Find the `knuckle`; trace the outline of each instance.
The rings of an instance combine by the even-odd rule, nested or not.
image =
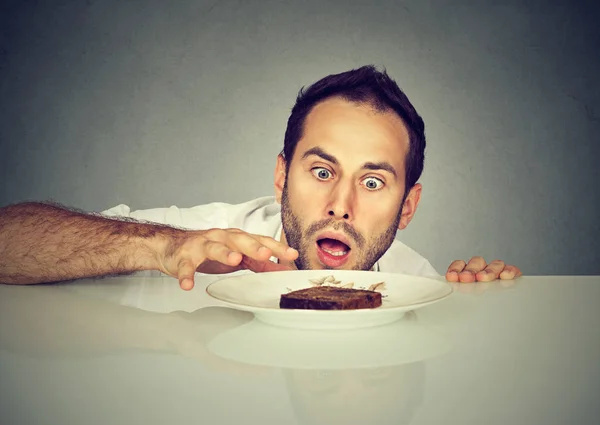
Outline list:
[[[187,258],[183,257],[179,259],[179,260],[177,263],[177,267],[180,271],[185,269],[189,267],[190,266],[190,262]]]
[[[223,232],[222,229],[215,228],[211,228],[204,231],[204,236],[208,239],[217,239],[222,233]]]
[[[282,244],[271,237],[259,235],[255,235],[256,240],[260,243],[265,245],[266,246],[279,246]]]
[[[460,268],[462,269],[466,264],[467,263],[463,260],[455,260],[450,264],[449,268],[454,269]]]
[[[202,242],[203,248],[206,252],[207,251],[212,249],[219,244],[219,243],[211,239],[206,239]]]

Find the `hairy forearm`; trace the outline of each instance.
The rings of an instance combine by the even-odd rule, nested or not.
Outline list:
[[[24,203],[0,209],[0,283],[24,284],[50,282],[116,274],[124,274],[142,270],[159,269],[156,252],[165,244],[167,239],[182,231],[165,226],[106,218],[96,214],[86,214],[47,204],[35,203]]]

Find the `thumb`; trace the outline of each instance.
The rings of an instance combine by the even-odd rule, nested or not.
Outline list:
[[[178,272],[177,274],[179,282],[180,287],[184,290],[191,290],[194,286],[194,276],[196,269],[191,261],[187,260],[182,260],[179,264],[178,268]]]

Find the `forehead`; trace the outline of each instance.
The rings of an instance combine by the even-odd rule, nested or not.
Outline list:
[[[310,148],[318,146],[337,155],[342,152],[351,153],[356,157],[362,157],[361,161],[379,161],[384,160],[393,162],[403,170],[404,162],[409,146],[409,137],[407,129],[402,120],[394,111],[378,112],[370,105],[351,102],[341,98],[330,98],[316,105],[307,116],[304,124],[303,135],[298,144],[296,151],[302,153]]]

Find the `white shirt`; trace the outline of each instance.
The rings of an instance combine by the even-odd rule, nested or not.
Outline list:
[[[168,225],[189,230],[204,230],[214,228],[237,228],[249,233],[269,236],[279,241],[282,233],[281,208],[273,196],[260,198],[239,204],[213,203],[186,208],[172,207],[131,211],[128,206],[122,204],[103,212],[104,215],[115,217],[125,217]],[[374,270],[378,271],[423,276],[440,276],[429,261],[401,242],[397,235],[391,246],[375,265]]]

